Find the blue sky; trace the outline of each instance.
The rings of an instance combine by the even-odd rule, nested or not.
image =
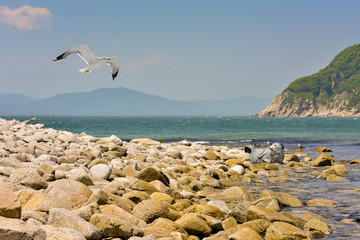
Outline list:
[[[264,97],[274,97],[297,78],[314,73],[327,65],[337,53],[349,46],[360,43],[360,1],[354,0],[226,0],[222,1],[202,0],[193,1],[145,0],[70,1],[14,0],[0,0],[0,92],[16,92],[40,98],[49,97],[60,93],[89,91],[104,87],[110,88],[125,87],[177,100],[226,99],[249,95]],[[108,66],[104,66],[87,74],[77,71],[86,65],[77,55],[54,63],[52,59],[70,48],[85,43],[96,56],[116,56],[120,58],[121,68],[117,79],[113,82]]]

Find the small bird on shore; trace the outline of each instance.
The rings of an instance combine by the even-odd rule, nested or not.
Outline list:
[[[113,81],[117,77],[120,66],[119,59],[118,57],[96,57],[89,49],[87,45],[82,45],[75,47],[65,52],[54,59],[53,60],[53,61],[57,61],[65,58],[74,54],[76,54],[80,56],[88,65],[88,67],[80,69],[79,70],[80,72],[87,73],[91,72],[91,71],[104,65],[105,64],[110,65]]]
[[[302,151],[306,148],[299,143],[298,144],[298,148],[297,151]]]

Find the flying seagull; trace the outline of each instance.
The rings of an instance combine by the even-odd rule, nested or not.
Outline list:
[[[65,58],[74,54],[76,54],[80,56],[88,65],[88,67],[80,69],[79,70],[80,72],[87,73],[106,64],[110,65],[113,81],[117,77],[120,66],[119,59],[118,57],[96,57],[89,49],[87,45],[82,45],[75,47],[65,52],[54,59],[53,61],[57,61]]]

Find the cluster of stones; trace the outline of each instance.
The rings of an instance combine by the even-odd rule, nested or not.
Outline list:
[[[347,173],[345,165],[335,164],[331,155],[322,154],[315,160],[304,154],[286,154],[284,164],[251,164],[249,157],[242,149],[223,146],[208,146],[186,143],[162,143],[148,139],[135,139],[129,142],[125,142],[115,136],[97,138],[84,133],[78,134],[46,128],[41,124],[32,125],[27,122],[0,119],[0,239],[68,239],[72,240],[95,239],[194,239],[267,239],[309,239],[313,237],[323,237],[331,233],[331,229],[324,221],[323,217],[315,214],[293,215],[280,211],[285,207],[301,207],[305,204],[287,193],[264,190],[256,195],[243,186],[248,183],[279,182],[297,181],[289,176],[290,168],[310,168],[318,166],[331,166],[323,171],[313,171],[314,177],[330,180],[337,180]],[[324,199],[311,199],[305,205],[331,207],[340,203]]]

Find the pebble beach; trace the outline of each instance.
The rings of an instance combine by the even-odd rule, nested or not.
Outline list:
[[[335,159],[328,148],[319,145],[317,156],[312,156],[297,149],[286,149],[283,163],[268,163],[252,164],[243,147],[207,145],[183,141],[166,143],[144,138],[125,141],[116,136],[94,137],[84,132],[79,134],[45,127],[41,124],[32,124],[32,121],[5,120],[0,118],[0,239],[69,239],[73,240],[96,239],[160,239],[164,240],[229,239],[237,240],[246,239],[356,239],[360,237],[357,212],[359,205],[360,187],[350,181],[359,174],[360,159],[355,159],[346,162]],[[331,188],[336,183],[339,188]]]

